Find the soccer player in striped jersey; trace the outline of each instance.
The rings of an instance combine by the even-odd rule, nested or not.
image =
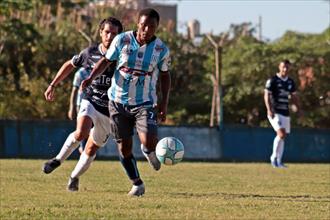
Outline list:
[[[300,110],[298,97],[296,91],[296,87],[294,82],[292,78],[288,77],[288,75],[291,63],[287,60],[282,60],[279,65],[279,71],[276,75],[271,78],[267,80],[264,92],[264,99],[267,110],[267,116],[272,126],[276,132],[276,136],[273,142],[273,150],[272,154],[270,158],[271,164],[274,168],[283,168],[287,167],[282,163],[282,158],[284,150],[284,142],[286,135],[290,133],[290,127],[289,104],[289,95],[298,110]]]
[[[68,190],[77,192],[79,183],[79,176],[83,174],[89,167],[91,163],[95,158],[97,149],[105,145],[110,135],[110,129],[108,105],[108,100],[107,91],[111,84],[111,79],[113,75],[115,67],[115,62],[103,70],[101,75],[90,83],[92,84],[84,91],[84,96],[82,99],[80,108],[77,119],[76,130],[69,135],[59,153],[56,157],[46,162],[43,167],[43,172],[48,174],[61,165],[66,158],[76,149],[81,141],[88,138],[86,147],[70,177],[68,185]],[[55,87],[70,74],[76,67],[82,67],[89,72],[93,69],[96,62],[104,56],[112,41],[117,34],[122,32],[123,28],[119,20],[110,17],[101,21],[99,27],[99,31],[102,42],[99,44],[93,45],[83,50],[79,55],[75,55],[72,59],[64,63],[47,89],[44,94],[47,101],[53,101],[55,97]]]
[[[150,164],[155,170],[159,170],[161,165],[156,156],[155,149],[158,140],[157,135],[157,113],[159,121],[165,121],[169,96],[170,84],[171,84],[169,70],[170,62],[169,49],[155,34],[159,24],[159,16],[158,12],[150,8],[140,10],[138,18],[137,31],[128,31],[116,36],[106,54],[96,65],[89,78],[83,81],[81,88],[83,89],[91,83],[93,79],[101,73],[106,68],[114,62],[117,62],[117,64],[110,89],[108,90],[111,131],[116,140],[120,154],[120,159],[133,185],[129,195],[136,196],[140,196],[144,194],[145,188],[143,181],[140,177],[132,151],[132,139],[134,126],[136,128],[141,144],[141,148],[144,155]],[[156,88],[157,81],[160,81],[161,87],[161,100],[157,101]],[[131,161],[134,161],[133,167]]]

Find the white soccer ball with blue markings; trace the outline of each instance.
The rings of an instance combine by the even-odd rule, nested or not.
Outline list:
[[[162,164],[169,165],[174,165],[178,163],[183,159],[184,151],[184,146],[182,142],[178,139],[174,137],[165,137],[158,142],[156,148],[156,155],[158,159]]]

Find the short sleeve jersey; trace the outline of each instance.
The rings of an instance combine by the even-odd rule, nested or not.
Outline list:
[[[108,100],[107,91],[111,85],[111,79],[113,75],[115,68],[116,64],[114,62],[110,67],[105,70],[102,74],[93,80],[90,86],[86,88],[85,92],[82,98],[89,100],[96,110],[105,115],[109,117],[108,104],[109,98]],[[105,55],[102,51],[100,47],[102,45],[94,45],[81,51],[79,55],[75,55],[70,62],[76,67],[83,67],[90,74],[96,63]]]
[[[84,70],[86,69],[82,67],[77,71],[76,72],[74,76],[73,85],[73,86],[79,88],[81,84],[81,82],[87,78],[90,74],[90,72],[86,70]],[[76,101],[76,105],[79,106],[80,106],[81,101],[83,94],[79,89],[78,92]]]
[[[285,116],[289,116],[289,95],[297,90],[294,81],[289,77],[282,79],[276,75],[271,78],[267,80],[265,88],[268,92],[272,94],[272,100],[275,113],[277,113]]]
[[[132,31],[128,31],[116,36],[106,54],[106,58],[111,61],[117,61],[117,64],[111,87],[108,91],[108,95],[110,100],[129,106],[142,104],[148,102],[153,104],[157,103],[156,86],[160,72],[164,72],[169,70],[170,62],[169,49],[160,39],[156,37],[150,42],[144,45],[140,46],[136,39],[136,34]]]

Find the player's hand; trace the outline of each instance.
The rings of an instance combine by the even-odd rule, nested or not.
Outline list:
[[[92,80],[91,78],[88,78],[86,79],[81,82],[80,91],[84,91],[86,87],[87,87],[91,84]]]
[[[160,103],[158,106],[158,115],[157,113],[158,121],[160,122],[164,122],[166,121],[167,111],[167,104],[163,103]]]
[[[69,109],[68,113],[68,117],[71,121],[72,120],[76,119],[77,115],[76,111],[73,109]]]
[[[267,114],[270,118],[274,118],[274,112],[270,110],[267,110]]]
[[[48,101],[54,101],[55,99],[55,87],[51,85],[50,84],[44,93],[45,99]]]

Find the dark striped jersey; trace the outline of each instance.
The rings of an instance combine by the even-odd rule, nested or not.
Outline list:
[[[92,81],[91,85],[87,87],[84,93],[83,99],[87,99],[93,105],[96,110],[105,115],[109,117],[108,104],[109,98],[108,100],[107,91],[111,85],[111,79],[113,75],[115,68],[115,63],[112,63],[110,67],[106,69],[106,71]],[[97,62],[105,55],[101,49],[101,45],[93,45],[81,51],[79,55],[75,55],[70,62],[76,67],[83,67],[86,71],[91,72]]]
[[[284,78],[284,79],[279,77],[276,75],[271,78],[267,80],[265,88],[272,96],[272,104],[274,112],[285,116],[289,116],[289,95],[297,90],[294,81],[289,77]]]

